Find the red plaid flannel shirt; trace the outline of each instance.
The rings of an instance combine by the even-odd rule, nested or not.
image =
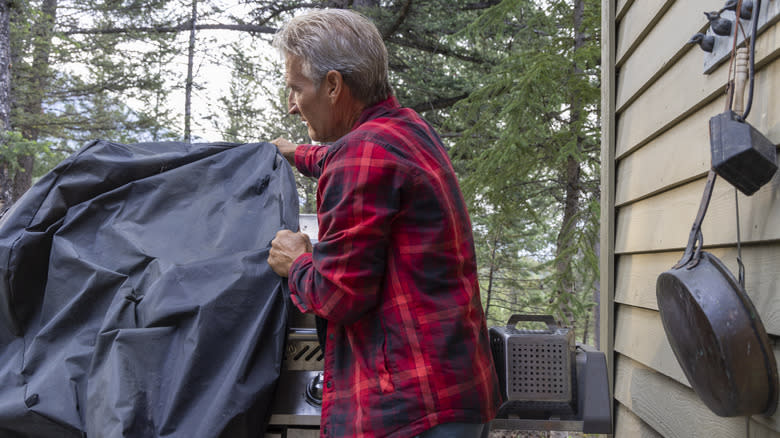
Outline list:
[[[303,174],[319,178],[317,197],[319,235],[313,251],[296,258],[290,271],[289,282],[292,300],[303,312],[312,312],[328,320],[321,428],[322,437],[412,437],[437,425],[449,422],[485,423],[493,418],[501,401],[479,291],[471,225],[452,165],[436,133],[415,111],[400,107],[394,96],[365,110],[351,132],[330,146],[300,145],[295,154],[296,166]]]

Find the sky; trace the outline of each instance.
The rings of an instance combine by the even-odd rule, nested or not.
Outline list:
[[[263,34],[258,37],[254,37],[244,32],[221,30],[202,30],[197,35],[198,46],[206,50],[213,55],[199,58],[195,65],[195,83],[201,87],[193,91],[192,116],[192,128],[193,139],[198,138],[204,141],[222,141],[223,139],[211,120],[215,118],[224,122],[225,118],[220,114],[215,103],[220,97],[228,95],[232,68],[229,62],[219,57],[220,50],[227,53],[232,43],[239,43],[246,53],[258,59],[267,59],[276,63],[278,74],[273,78],[278,84],[265,84],[275,90],[283,84],[283,59],[270,45],[271,35]],[[209,3],[223,9],[223,15],[247,16],[254,4],[233,0],[211,0]],[[181,129],[183,132],[184,92],[183,86],[177,90],[172,101],[174,109],[181,114]],[[270,99],[277,99],[277,96],[257,95],[257,107],[272,110],[269,105]],[[183,53],[178,62],[182,75],[182,85],[186,79],[187,65],[187,54]],[[230,19],[218,17],[203,23],[229,23]],[[245,141],[267,141],[271,139],[257,138],[249,139]],[[182,34],[180,38],[189,39],[189,34]],[[272,70],[274,66],[267,66]]]
[[[277,55],[275,50],[267,42],[257,38],[253,38],[241,32],[218,30],[203,30],[197,36],[197,46],[214,54],[210,56],[201,56],[196,59],[194,66],[194,81],[197,86],[193,91],[192,100],[192,119],[191,123],[192,137],[201,141],[223,141],[219,132],[214,126],[212,118],[220,119],[225,126],[225,118],[218,109],[218,98],[228,95],[230,83],[232,66],[225,60],[217,57],[219,52],[230,50],[229,46],[235,42],[240,43],[245,49],[259,57],[266,55],[275,59]],[[173,92],[170,101],[171,108],[178,114],[181,125],[177,128],[183,131],[185,98],[184,85],[187,72],[187,55],[182,53],[175,62],[181,83]],[[271,96],[257,95],[258,106],[268,108],[268,100]],[[214,44],[211,39],[219,41]],[[279,80],[283,77],[280,71]],[[189,35],[181,35],[186,39]]]
[[[223,141],[222,135],[214,126],[214,120],[220,121],[222,126],[226,125],[226,119],[219,109],[219,99],[228,95],[230,86],[232,65],[225,55],[231,52],[233,43],[239,43],[244,52],[257,59],[268,58],[279,63],[277,79],[281,83],[283,74],[281,60],[277,52],[270,45],[271,35],[251,36],[245,32],[225,30],[201,30],[196,33],[196,54],[194,66],[194,84],[191,108],[192,112],[191,127],[193,141]],[[168,105],[177,117],[177,126],[173,127],[180,133],[184,130],[185,87],[188,63],[187,49],[189,38],[189,32],[183,32],[177,35],[177,46],[183,48],[170,66],[176,73],[170,83],[171,94]],[[211,19],[200,19],[199,23],[218,24],[232,23],[227,15],[246,16],[252,5],[231,0],[212,0],[208,4],[222,8],[223,14]],[[269,100],[277,96],[256,95],[258,108],[269,108]],[[127,100],[126,104],[136,111],[142,109],[140,101]],[[189,7],[188,1],[179,8]],[[266,140],[258,138],[246,141]]]

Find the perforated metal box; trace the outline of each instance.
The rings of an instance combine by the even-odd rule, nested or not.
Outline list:
[[[576,397],[575,390],[576,386],[574,365],[575,349],[573,334],[569,329],[559,327],[551,315],[512,315],[506,327],[493,327],[489,329],[492,350],[501,389],[510,409],[525,409],[563,412],[572,410]],[[547,324],[548,330],[525,330],[514,327],[521,321],[539,321]]]

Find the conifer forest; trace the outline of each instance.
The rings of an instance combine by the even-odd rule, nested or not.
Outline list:
[[[598,258],[600,147],[600,0],[587,0],[0,0],[0,209],[7,209],[43,174],[93,138],[124,143],[159,141],[209,142],[222,141],[242,143],[272,140],[280,135],[300,143],[308,142],[306,129],[297,116],[287,115],[283,60],[269,45],[275,31],[289,18],[310,8],[352,8],[374,20],[388,48],[391,85],[402,106],[413,108],[438,130],[448,150],[470,210],[478,257],[481,293],[489,325],[503,325],[513,313],[552,314],[563,324],[575,328],[577,341],[598,346]],[[297,175],[302,213],[313,213],[316,182]]]

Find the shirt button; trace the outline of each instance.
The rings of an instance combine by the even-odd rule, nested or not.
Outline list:
[[[328,435],[328,428],[326,427],[324,428],[323,429],[323,433],[324,435]]]
[[[334,335],[332,334],[333,333],[329,334],[329,339],[333,340],[334,339]]]
[[[327,388],[331,388],[332,386],[332,382],[330,381],[329,380],[326,384]]]

